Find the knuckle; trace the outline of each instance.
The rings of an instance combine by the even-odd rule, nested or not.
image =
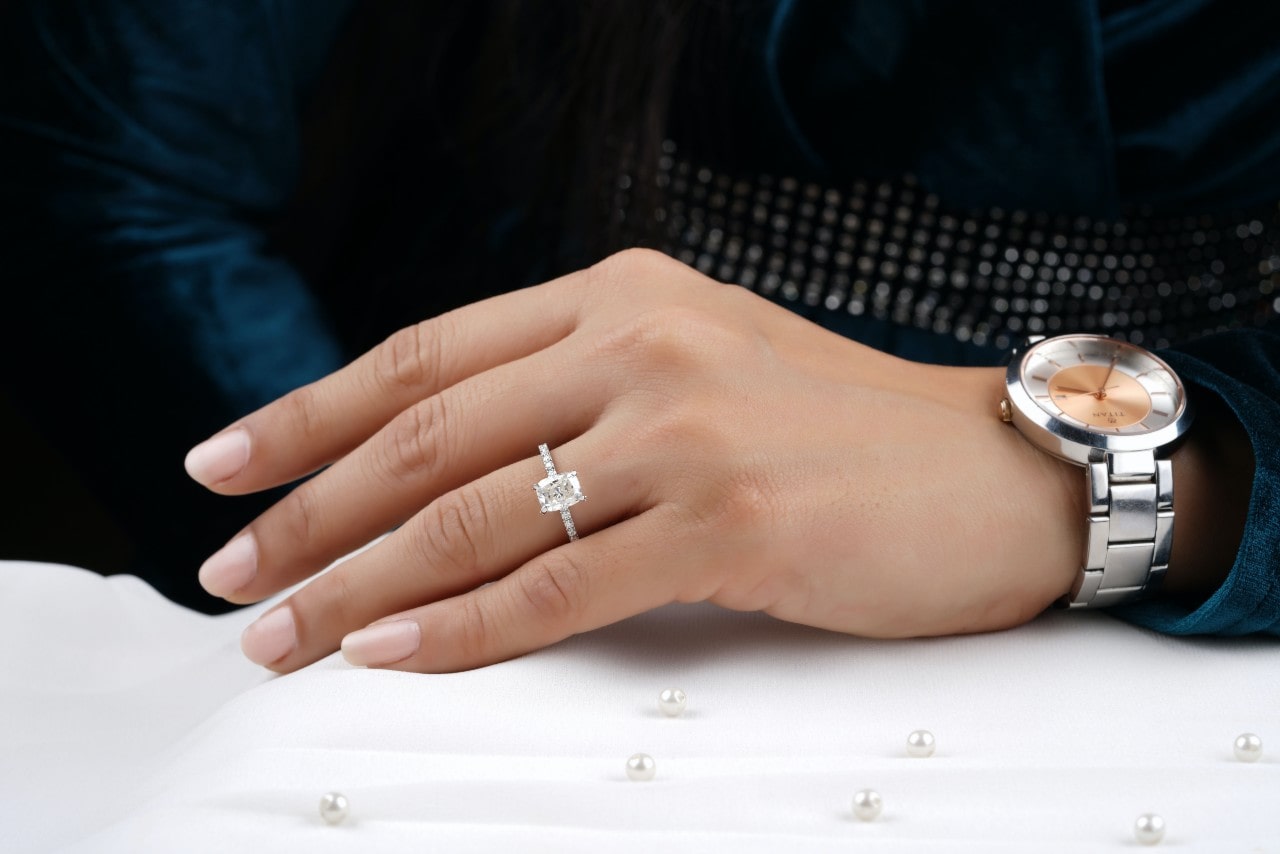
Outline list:
[[[313,386],[307,385],[298,388],[287,395],[283,400],[287,409],[288,417],[294,435],[304,442],[318,437],[323,429],[323,419],[320,414],[319,400]]]
[[[756,538],[770,539],[786,530],[787,515],[796,511],[787,502],[785,483],[779,483],[766,471],[738,471],[717,487],[722,490],[714,496],[713,510],[708,513],[710,523],[723,531],[734,531],[739,534],[749,531]]]
[[[374,362],[376,375],[384,387],[416,390],[425,387],[435,387],[439,369],[441,345],[438,331],[440,317],[401,329],[389,336],[377,350]]]
[[[606,335],[601,344],[606,358],[623,362],[641,370],[657,370],[663,372],[687,370],[707,353],[713,340],[720,337],[719,322],[698,309],[677,305],[667,305],[642,312],[621,323],[612,334]]]
[[[424,472],[433,472],[441,458],[441,444],[445,441],[447,418],[445,405],[439,395],[435,395],[408,408],[390,424],[382,447],[384,455],[383,466],[387,472],[402,480],[414,478]]]
[[[485,500],[479,491],[469,484],[444,496],[428,505],[424,512],[424,535],[421,539],[430,553],[426,561],[433,569],[456,574],[464,583],[473,581],[480,570],[483,532],[489,530],[489,513]]]
[[[680,510],[687,515],[686,523],[694,528],[706,531],[712,536],[729,535],[739,538],[746,534],[755,539],[770,537],[786,510],[785,502],[778,486],[765,475],[753,472],[738,472],[727,476],[713,475],[708,471],[689,472],[681,488]]]
[[[679,262],[656,250],[636,247],[621,250],[606,257],[591,268],[593,272],[609,283],[621,284],[636,276],[661,272],[669,273],[673,267],[687,269]]]
[[[474,662],[486,660],[488,651],[497,643],[497,638],[492,635],[490,622],[486,617],[484,609],[475,596],[466,596],[458,600],[457,628],[457,650],[465,661]]]
[[[782,512],[783,501],[778,488],[765,473],[752,471],[741,471],[728,478],[721,486],[721,492],[716,497],[720,524],[741,530],[748,529],[760,532],[772,529]]]
[[[321,518],[322,511],[314,489],[309,481],[293,489],[283,501],[282,506],[285,512],[285,528],[292,542],[299,545],[310,544],[322,529]]]
[[[695,449],[704,452],[707,448],[702,435],[706,427],[689,416],[686,410],[674,405],[660,405],[640,423],[633,426],[632,441],[644,447],[666,452],[685,448],[683,456]],[[617,459],[625,460],[626,449],[609,449],[617,455]]]
[[[698,461],[688,467],[692,477],[700,477],[712,460],[733,459],[743,451],[746,440],[735,429],[738,425],[726,421],[716,407],[716,401],[692,400],[687,397],[665,400],[659,397],[642,422],[635,426],[636,440],[646,447],[653,447],[681,459],[693,458]],[[661,388],[654,388],[655,398],[663,393]]]
[[[586,574],[574,558],[559,552],[545,554],[538,562],[531,564],[521,576],[521,584],[517,587],[525,605],[545,623],[562,624],[572,622],[582,610],[586,600]]]
[[[319,635],[328,635],[342,632],[345,627],[363,624],[366,620],[356,613],[362,593],[349,574],[340,567],[319,577],[294,596],[294,609],[299,623],[306,628],[313,642],[321,639]]]

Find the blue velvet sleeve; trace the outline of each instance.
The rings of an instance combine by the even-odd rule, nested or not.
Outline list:
[[[0,135],[7,213],[15,218],[4,234],[4,263],[20,277],[15,284],[29,295],[44,296],[46,313],[29,316],[25,321],[61,329],[64,346],[75,346],[62,322],[106,324],[102,311],[120,310],[120,337],[111,350],[134,346],[153,350],[148,356],[182,360],[205,375],[230,409],[262,404],[289,387],[334,367],[340,361],[305,286],[289,265],[271,255],[261,226],[287,199],[296,170],[298,78],[317,39],[293,41],[299,21],[325,14],[324,3],[308,4],[308,16],[280,2],[187,2],[16,3],[0,28],[0,51],[18,66],[0,92]],[[87,297],[96,309],[90,317],[76,311],[74,303]]]
[[[742,146],[760,140],[760,162],[820,179],[874,173],[896,176],[907,170],[953,206],[1018,208],[1113,217],[1132,205],[1158,204],[1201,213],[1270,202],[1280,196],[1280,42],[1280,4],[1232,0],[1086,0],[951,2],[777,0],[767,3],[752,44],[761,59],[737,90],[752,101]]]
[[[125,529],[140,532],[135,570],[181,601],[196,595],[191,557],[240,525],[249,506],[219,509],[186,480],[179,464],[187,447],[246,411],[341,365],[343,358],[307,286],[290,265],[272,253],[265,226],[287,200],[296,169],[298,99],[306,77],[317,70],[346,5],[332,0],[115,0],[109,3],[20,1],[0,6],[0,54],[6,58],[6,74],[0,82],[0,257],[4,261],[2,390],[69,461]]]
[[[1213,393],[1222,399],[1239,419],[1253,445],[1255,472],[1245,531],[1236,560],[1224,584],[1193,612],[1167,601],[1155,600],[1119,609],[1120,616],[1165,633],[1238,635],[1261,632],[1280,635],[1280,330],[1235,330],[1204,338],[1162,354],[1188,384],[1192,393]]]

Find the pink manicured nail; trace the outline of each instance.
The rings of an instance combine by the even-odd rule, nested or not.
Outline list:
[[[209,439],[190,450],[183,463],[190,477],[205,486],[212,486],[227,480],[241,472],[248,462],[250,454],[250,442],[248,432],[243,429],[235,429]]]
[[[205,561],[198,573],[199,581],[206,591],[213,595],[225,598],[242,589],[250,583],[256,575],[258,558],[256,540],[252,533],[247,532],[235,538]]]
[[[295,623],[291,608],[286,605],[269,612],[247,627],[242,635],[241,642],[242,651],[252,661],[258,664],[267,665],[282,659],[297,647],[297,637]]]
[[[349,663],[356,665],[377,666],[395,663],[408,657],[418,650],[421,640],[421,634],[419,624],[412,620],[404,619],[373,625],[345,636],[341,645],[342,653]]]

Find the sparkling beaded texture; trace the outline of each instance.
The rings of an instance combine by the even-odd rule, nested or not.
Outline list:
[[[1264,324],[1280,313],[1280,209],[1276,206],[1221,216],[1170,216],[1139,209],[1113,221],[997,209],[965,212],[947,209],[938,197],[923,190],[912,177],[831,188],[776,176],[733,177],[694,164],[667,141],[655,178],[663,201],[649,222],[630,212],[631,175],[623,174],[613,205],[625,242],[652,244],[711,277],[742,285],[776,301],[870,317],[951,336],[960,341],[1004,348],[1029,334],[1096,331],[1155,348],[1215,331]]]

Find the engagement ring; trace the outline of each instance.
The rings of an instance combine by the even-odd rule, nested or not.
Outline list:
[[[561,473],[556,471],[548,446],[542,443],[538,448],[548,476],[534,485],[542,513],[559,512],[570,541],[578,540],[578,535],[569,508],[587,498],[582,492],[576,471]]]

